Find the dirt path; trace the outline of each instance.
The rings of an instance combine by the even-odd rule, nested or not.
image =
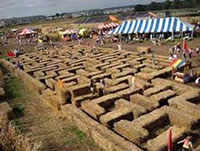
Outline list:
[[[53,112],[51,108],[50,108],[43,102],[34,94],[29,91],[27,91],[21,81],[17,78],[9,77],[5,84],[5,88],[6,94],[8,98],[8,102],[14,110],[16,117],[12,122],[18,129],[19,133],[24,133],[30,136],[32,140],[37,140],[42,142],[43,150],[46,151],[101,151],[97,145],[75,126],[70,123],[58,113]]]

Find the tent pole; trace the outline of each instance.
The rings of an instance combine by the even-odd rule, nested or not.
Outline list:
[[[122,49],[122,34],[120,32],[120,45]]]
[[[192,31],[191,38],[193,38],[193,33],[194,35],[193,29]]]
[[[174,39],[174,32],[172,30],[172,39]]]

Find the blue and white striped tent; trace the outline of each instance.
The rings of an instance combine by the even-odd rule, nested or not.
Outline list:
[[[111,34],[124,34],[141,33],[165,33],[169,32],[173,33],[174,32],[181,32],[192,31],[193,29],[191,24],[186,23],[175,17],[169,17],[167,18],[161,18],[145,19],[131,20],[125,21],[119,26],[113,30],[108,33]]]

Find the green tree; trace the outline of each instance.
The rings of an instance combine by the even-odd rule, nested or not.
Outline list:
[[[140,5],[136,5],[135,7],[135,11],[146,11],[147,9],[148,8],[144,5],[138,4]]]
[[[170,9],[171,4],[170,0],[166,0],[164,4],[164,9]]]

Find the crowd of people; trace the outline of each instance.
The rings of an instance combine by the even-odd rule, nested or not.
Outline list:
[[[196,57],[200,57],[200,47],[196,47],[194,50],[194,48],[190,48],[186,50],[183,48],[181,46],[180,42],[179,42],[174,45],[175,46],[170,47],[168,52],[169,54],[169,60],[171,60],[178,59],[180,56],[181,54],[181,58],[185,60],[187,57],[191,59],[191,58]]]

